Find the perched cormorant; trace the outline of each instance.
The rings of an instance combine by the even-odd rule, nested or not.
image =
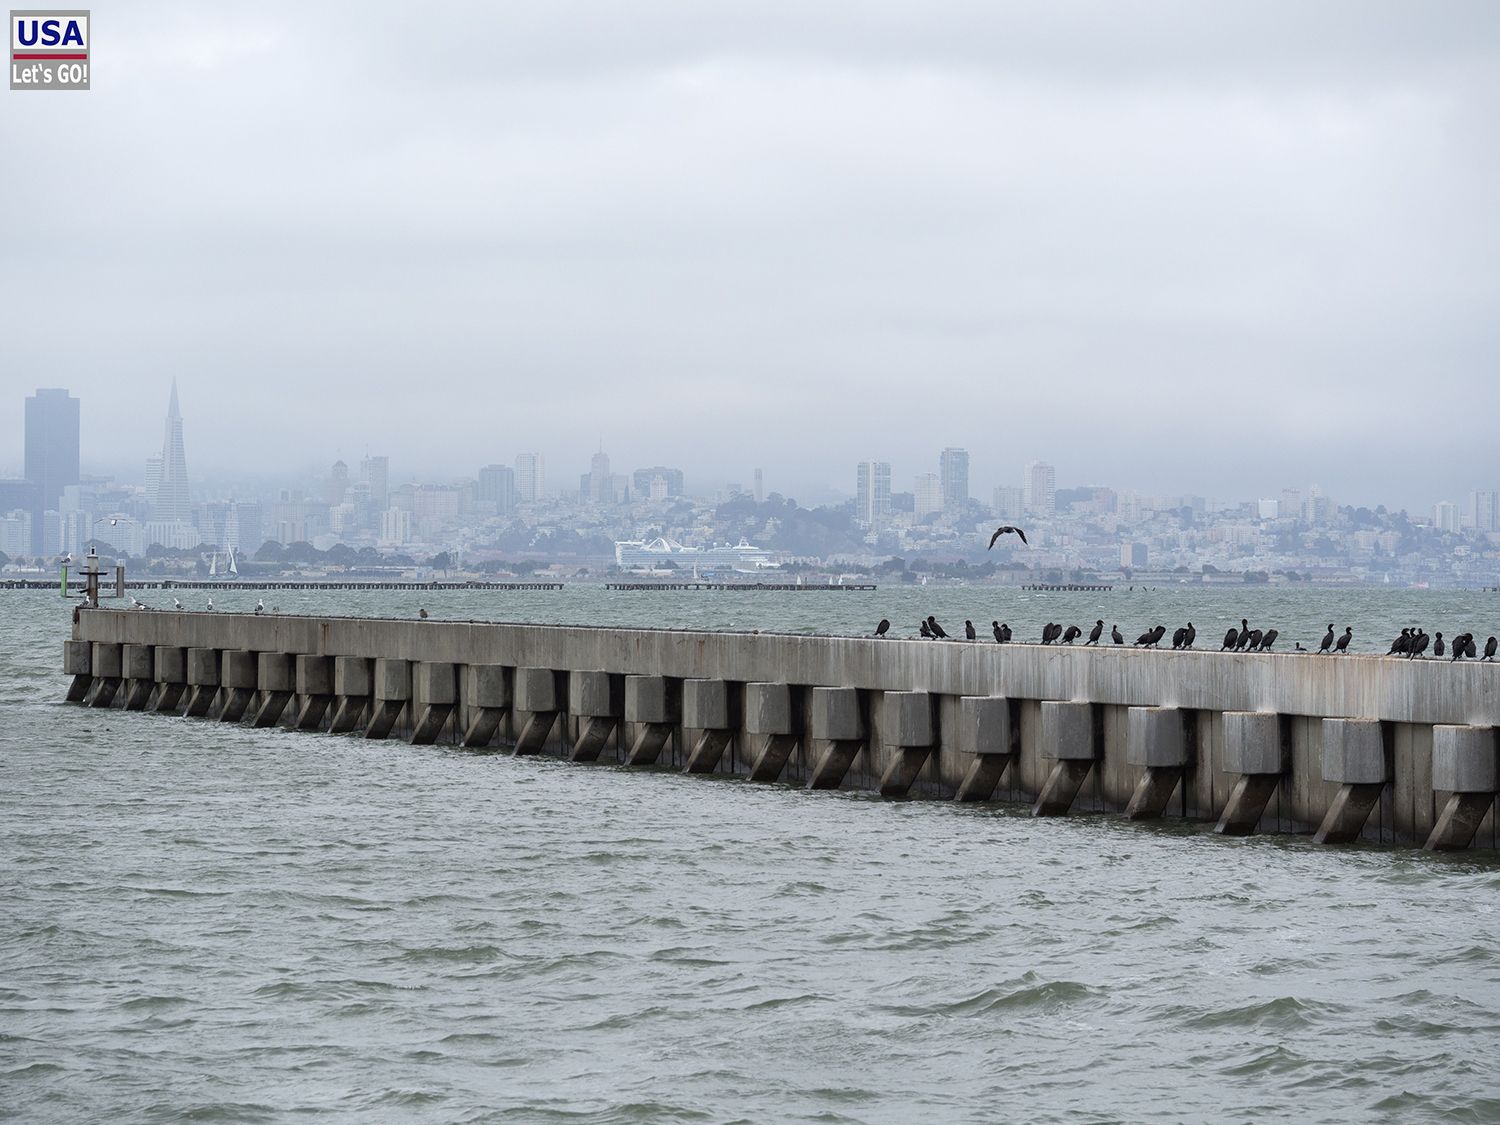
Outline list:
[[[920,636],[924,638],[931,638],[934,636],[928,623],[926,620],[921,620],[919,623]]]
[[[890,628],[890,621],[882,617],[875,630],[874,636],[879,637],[884,637]]]
[[[1063,644],[1071,645],[1076,638],[1082,634],[1082,630],[1077,625],[1069,625],[1063,635],[1062,640]]]
[[[1122,645],[1125,639],[1119,630],[1117,625],[1111,625],[1111,635],[1112,643],[1116,645]]]
[[[934,615],[929,615],[925,621],[933,636],[939,639],[947,639],[948,635],[936,621]]]
[[[965,619],[965,633],[967,641],[974,641],[977,635],[975,628],[971,620]]]
[[[1183,627],[1179,627],[1173,632],[1172,645],[1172,650],[1182,649],[1187,630]]]
[[[1331,622],[1328,626],[1328,630],[1321,643],[1319,650],[1319,655],[1328,652],[1335,639],[1335,627]]]
[[[1263,632],[1258,629],[1250,630],[1249,638],[1246,647],[1247,651],[1254,652],[1258,650],[1263,638]]]
[[[1239,632],[1232,625],[1226,632],[1221,650],[1222,651],[1235,649],[1239,641]]]
[[[1308,650],[1301,645],[1299,641],[1294,644],[1294,652],[1307,652]]]
[[[422,620],[426,620],[429,618],[429,614],[425,607],[419,607],[418,618]]]
[[[1472,658],[1476,658],[1476,647],[1472,634],[1466,634],[1466,656]]]
[[[1044,625],[1042,632],[1041,643],[1045,645],[1051,643],[1055,635],[1054,630],[1055,626],[1054,623],[1049,622]]]
[[[1237,642],[1235,647],[1237,651],[1241,651],[1249,644],[1250,632],[1247,619],[1242,619],[1241,628]]]
[[[1019,537],[1023,544],[1029,545],[1025,533],[1021,528],[1009,525],[1002,525],[996,529],[991,538],[988,545],[987,550],[993,548],[997,540],[1004,534],[1013,533]]]
[[[1350,642],[1352,638],[1352,627],[1346,626],[1344,633],[1338,638],[1335,644],[1335,652],[1341,654],[1346,653]]]
[[[1013,631],[1008,625],[1008,623],[1001,623],[1000,629],[1003,636],[1003,641],[1007,643],[1011,641],[1013,636]]]
[[[1387,654],[1390,655],[1394,654],[1398,655],[1406,653],[1410,647],[1412,636],[1410,628],[1403,628],[1398,638],[1394,640],[1392,645]]]
[[[1192,648],[1196,638],[1196,629],[1190,620],[1186,625],[1186,631],[1182,648],[1187,649]]]
[[[1446,651],[1442,631],[1436,631],[1433,646],[1433,653],[1434,657],[1439,658],[1443,657]]]
[[[992,628],[996,643],[1004,643],[1004,634],[1001,625],[996,621],[992,621]]]
[[[1418,633],[1413,637],[1408,647],[1407,658],[1412,659],[1423,655],[1430,642],[1430,636],[1419,629]]]
[[[1096,645],[1102,636],[1104,625],[1104,621],[1100,618],[1091,630],[1088,639],[1085,643],[1086,645]]]
[[[1264,652],[1268,651],[1272,646],[1279,635],[1279,631],[1273,628],[1267,631],[1263,636],[1259,647],[1259,651]]]
[[[1487,640],[1485,646],[1483,659],[1489,661],[1493,661],[1497,651],[1497,638],[1491,635]]]

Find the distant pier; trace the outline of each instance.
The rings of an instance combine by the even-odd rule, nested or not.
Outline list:
[[[1102,584],[1027,584],[1020,587],[1024,591],[1047,592],[1108,592],[1114,589],[1114,585]]]
[[[471,590],[502,591],[508,590],[541,591],[563,589],[562,582],[413,581],[329,579],[244,579],[228,580],[163,578],[159,579],[127,579],[123,588],[130,590],[247,590],[258,591],[281,590],[364,590],[458,591]],[[59,580],[12,579],[0,581],[0,589],[59,590]],[[69,578],[69,590],[84,591],[84,580]],[[115,589],[116,583],[109,581],[106,588]]]
[[[876,584],[806,584],[784,583],[746,583],[687,581],[683,582],[605,582],[605,589],[619,591],[703,590],[724,591],[872,591],[878,589]]]

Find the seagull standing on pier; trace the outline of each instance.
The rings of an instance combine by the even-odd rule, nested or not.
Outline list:
[[[258,599],[254,612],[257,615],[262,615],[266,611],[262,599]]]
[[[992,549],[996,542],[1002,535],[1013,533],[1019,537],[1022,543],[1029,546],[1027,538],[1024,532],[1021,528],[1009,525],[1002,525],[995,530],[989,542],[987,549]]]
[[[207,602],[207,612],[214,612],[214,606],[213,599],[210,597]]]
[[[174,608],[179,611],[183,609],[183,605],[178,598],[174,597]]]

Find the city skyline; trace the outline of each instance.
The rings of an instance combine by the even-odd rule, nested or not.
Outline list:
[[[378,451],[418,473],[456,475],[542,445],[558,479],[583,473],[602,436],[616,464],[671,463],[693,479],[746,479],[757,465],[784,495],[848,494],[851,463],[888,459],[898,481],[929,471],[930,450],[966,448],[976,496],[1035,459],[1057,464],[1065,479],[1227,497],[1312,479],[1340,498],[1419,509],[1478,487],[1497,411],[1500,167],[1493,124],[1500,97],[1500,8],[1461,0],[1434,12],[1405,3],[1271,3],[1248,6],[867,5],[841,15],[772,2],[754,9],[582,3],[577,19],[530,18],[507,6],[466,11],[464,34],[498,51],[482,82],[460,79],[447,29],[377,2],[352,26],[332,11],[273,3],[206,6],[167,21],[149,2],[111,15],[112,85],[79,99],[12,98],[0,142],[24,175],[0,183],[0,201],[29,220],[10,233],[8,252],[31,266],[0,277],[8,349],[0,400],[59,383],[90,402],[83,437],[94,467],[139,463],[139,431],[158,425],[158,385],[175,376],[192,404],[193,473],[205,478]],[[1392,457],[1393,443],[1421,438],[1441,455]],[[117,64],[151,56],[155,72]]]

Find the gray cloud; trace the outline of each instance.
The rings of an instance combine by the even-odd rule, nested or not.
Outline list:
[[[130,5],[95,12],[94,91],[71,96],[0,92],[0,199],[10,217],[0,291],[0,401],[13,403],[19,463],[19,398],[36,385],[66,385],[85,398],[85,460],[134,467],[157,443],[169,378],[180,379],[193,466],[298,468],[368,451],[390,452],[397,475],[460,473],[540,447],[555,479],[582,470],[601,439],[619,466],[678,462],[698,479],[748,479],[753,465],[791,494],[852,486],[855,460],[891,459],[899,488],[950,444],[971,449],[975,493],[1018,480],[1025,460],[1055,461],[1061,481],[1244,498],[1314,481],[1342,500],[1420,505],[1500,482],[1487,454],[1497,410],[1499,9],[1490,4],[527,4],[418,10],[379,3],[310,13],[295,5]]]

